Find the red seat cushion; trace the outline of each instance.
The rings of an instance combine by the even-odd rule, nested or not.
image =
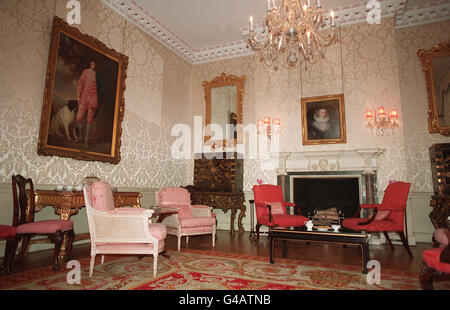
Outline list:
[[[430,267],[438,271],[446,273],[450,273],[450,264],[440,262],[440,256],[444,248],[442,247],[438,247],[436,248],[428,249],[424,251],[423,252],[423,259],[426,264]]]
[[[297,215],[277,214],[276,214],[272,216],[272,222],[269,222],[269,220],[268,216],[264,216],[258,219],[258,223],[263,225],[272,226],[304,226],[308,219],[305,217]]]
[[[0,238],[5,238],[10,237],[16,235],[16,228],[12,226],[4,225],[0,225]]]
[[[371,232],[380,231],[397,231],[395,223],[389,220],[373,220],[370,224],[366,225],[357,225],[360,223],[364,222],[368,220],[367,218],[348,218],[343,221],[342,225],[347,228],[349,228],[356,231],[360,231],[363,230]]]
[[[35,233],[42,234],[50,233],[54,233],[59,230],[63,232],[73,229],[73,222],[70,220],[43,220],[43,221],[28,223],[17,226],[17,234]]]

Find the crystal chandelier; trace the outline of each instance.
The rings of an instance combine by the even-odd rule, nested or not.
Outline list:
[[[315,63],[320,58],[324,56],[322,48],[333,43],[335,36],[335,19],[333,10],[330,13],[330,23],[326,26],[325,11],[321,6],[320,0],[280,0],[280,7],[276,5],[277,0],[267,0],[267,11],[264,18],[263,25],[263,31],[259,35],[255,33],[253,17],[250,15],[249,24],[249,32],[246,36],[248,42],[252,49],[261,52],[261,56],[260,60],[268,66],[272,66],[276,62],[285,67],[289,68],[293,68],[299,65],[302,58],[311,63]],[[310,5],[312,1],[316,2],[315,8]]]

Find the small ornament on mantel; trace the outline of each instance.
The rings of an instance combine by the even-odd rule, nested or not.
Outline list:
[[[263,180],[262,179],[258,179],[256,180],[259,185],[262,185]]]

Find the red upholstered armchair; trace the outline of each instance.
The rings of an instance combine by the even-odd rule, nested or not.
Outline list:
[[[305,225],[308,220],[306,217],[299,215],[291,215],[287,214],[286,207],[298,207],[293,203],[285,202],[283,198],[282,187],[277,185],[264,184],[262,185],[257,185],[253,186],[256,216],[257,217],[256,232],[256,241],[259,241],[259,230],[262,225],[270,227],[274,227],[279,226],[284,227],[291,226],[296,227]]]
[[[435,231],[433,239],[440,245],[437,247],[425,250],[422,255],[423,257],[423,266],[422,271],[420,277],[420,282],[423,289],[433,289],[433,281],[436,277],[441,276],[446,274],[450,276],[450,229],[440,228]]]
[[[400,182],[396,182],[388,185],[385,191],[383,199],[381,204],[364,204],[359,207],[369,209],[375,209],[375,212],[369,219],[365,218],[349,218],[344,220],[342,224],[343,226],[356,231],[379,232],[383,232],[384,235],[391,249],[394,250],[391,240],[389,236],[388,232],[396,232],[399,236],[410,257],[412,257],[407,238],[405,236],[404,231],[405,211],[410,188],[410,183]]]

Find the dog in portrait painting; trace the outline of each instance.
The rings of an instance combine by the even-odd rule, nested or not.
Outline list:
[[[49,135],[55,134],[63,139],[65,136],[68,141],[72,141],[73,140],[70,135],[70,129],[72,129],[72,133],[75,140],[81,139],[77,136],[75,127],[75,122],[78,106],[78,102],[75,100],[69,100],[67,104],[58,111],[52,118],[49,130]],[[63,130],[63,132],[60,131]]]

